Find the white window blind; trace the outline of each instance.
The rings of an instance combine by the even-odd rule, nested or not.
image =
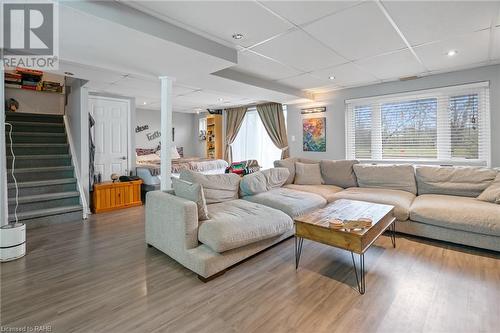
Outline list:
[[[435,89],[402,94],[380,96],[346,101],[346,154],[348,158],[375,161],[395,161],[426,162],[443,164],[490,165],[489,88],[488,82],[480,83]]]

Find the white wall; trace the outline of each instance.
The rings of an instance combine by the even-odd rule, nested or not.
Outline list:
[[[4,225],[8,223],[8,215],[7,192],[7,186],[6,163],[6,157],[5,134],[5,119],[4,106],[2,106],[2,112],[0,112],[0,215],[0,226]],[[4,76],[3,65],[0,69],[0,99],[3,105],[4,97]]]
[[[172,118],[173,128],[175,128],[175,134],[173,144],[178,147],[183,147],[184,151],[184,156],[188,157],[193,156],[200,156],[197,147],[197,137],[198,119],[195,114],[185,113],[173,112]],[[160,137],[151,140],[147,139],[149,134],[150,138],[156,131],[160,132],[160,111],[158,110],[136,109],[136,124],[135,128],[143,126],[148,126],[148,129],[143,130],[135,134],[136,148],[156,148],[160,142]]]
[[[90,186],[89,179],[89,137],[88,100],[88,92],[85,86],[87,81],[78,79],[69,79],[68,81],[71,91],[68,97],[67,104],[65,110],[65,114],[67,118],[68,126],[67,130],[72,142],[72,149],[74,153],[72,157],[76,173],[86,200],[84,208],[88,214],[88,205],[90,202],[90,197],[89,190]]]
[[[485,81],[490,81],[491,144],[492,150],[492,167],[500,167],[500,64],[472,69],[434,75],[408,81],[399,81],[341,90],[316,97],[316,102],[305,105],[292,105],[288,106],[287,122],[289,143],[291,156],[304,157],[316,159],[345,159],[345,100],[350,99],[405,92],[454,85]],[[322,153],[302,151],[302,120],[301,109],[313,106],[327,106],[326,121],[327,151]],[[296,138],[292,142],[292,136]]]

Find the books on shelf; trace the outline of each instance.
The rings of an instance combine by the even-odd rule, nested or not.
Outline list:
[[[43,72],[41,71],[17,67],[15,71],[9,71],[5,72],[5,87],[12,88],[18,88],[37,91],[42,91],[58,93],[63,93],[63,84],[59,82],[49,81],[43,81]]]
[[[19,89],[23,87],[22,86],[21,84],[11,83],[10,83],[6,81],[5,83],[5,87],[8,88],[15,88]]]
[[[43,76],[43,71],[36,70],[24,68],[18,67],[16,67],[16,72],[21,74],[22,76],[23,74],[26,75],[37,76],[41,78],[42,74]]]

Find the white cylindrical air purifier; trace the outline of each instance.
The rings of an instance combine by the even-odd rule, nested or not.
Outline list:
[[[0,227],[0,261],[3,262],[14,260],[20,258],[24,256],[26,252],[25,242],[26,238],[26,225],[23,223],[11,223]]]

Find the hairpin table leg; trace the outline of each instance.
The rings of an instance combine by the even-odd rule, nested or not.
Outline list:
[[[302,250],[303,238],[295,236],[295,252],[296,270],[298,267]]]

